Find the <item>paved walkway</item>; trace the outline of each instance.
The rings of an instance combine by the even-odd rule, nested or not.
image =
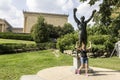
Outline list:
[[[84,73],[80,75],[74,74],[73,67],[71,66],[60,66],[58,67],[54,67],[46,69],[44,69],[40,71],[35,75],[26,75],[22,76],[20,80],[120,80],[120,72],[108,69],[98,68],[94,67],[90,67],[94,70],[94,73],[89,73],[89,75],[87,78]]]

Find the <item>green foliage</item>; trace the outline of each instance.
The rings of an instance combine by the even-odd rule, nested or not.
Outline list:
[[[2,43],[4,44],[0,44],[0,53],[2,54],[9,53],[13,53],[22,52],[29,51],[38,50],[37,46],[35,45],[37,44],[30,44],[16,43]]]
[[[21,33],[17,33],[7,32],[2,33],[4,32],[0,33],[0,38],[6,39],[10,39],[23,40],[29,40],[29,41],[33,40],[30,34]]]
[[[74,31],[74,29],[70,23],[63,24],[65,25],[62,27],[58,26],[54,26],[50,24],[48,24],[44,22],[45,20],[41,15],[38,19],[37,23],[33,26],[31,30],[31,34],[33,38],[36,43],[48,42],[50,39],[51,38],[57,38],[68,33],[70,33]]]
[[[105,25],[95,24],[94,26],[90,27],[87,28],[88,33],[88,37],[90,35],[110,35],[111,33],[111,28],[109,27],[103,26]]]
[[[37,46],[36,46],[35,42],[31,41],[20,40],[6,39],[0,39],[0,54],[13,53],[23,52],[28,51],[38,50]]]
[[[0,79],[3,80],[20,80],[20,77],[26,74],[35,74],[40,70],[47,68],[58,66],[67,66],[72,65],[72,57],[67,55],[58,53],[59,55],[59,57],[57,57],[54,55],[52,50],[41,50],[43,51],[28,52],[20,54],[2,55],[0,57]]]
[[[56,27],[55,28],[55,32],[57,33],[58,37],[56,38],[62,37],[60,36],[64,35],[62,27],[58,26]]]
[[[115,42],[117,42],[117,39],[116,38],[112,38],[111,35],[92,35],[88,37],[90,38],[89,39],[92,43],[93,44],[95,45],[95,49],[98,50],[102,50],[102,49],[104,50],[102,51],[111,52],[114,47]],[[99,47],[99,45],[103,46],[103,48]],[[94,48],[94,46],[91,47]]]
[[[50,38],[55,38],[59,37],[59,35],[58,32],[60,32],[55,29],[58,28],[50,24],[47,25],[47,30]]]
[[[31,44],[35,44],[35,42],[33,41],[19,40],[11,39],[1,39],[0,37],[0,44],[7,43],[20,43]]]
[[[101,4],[99,5],[100,7],[99,11],[98,12],[98,13],[100,17],[99,16],[99,21],[103,24],[107,26],[110,24],[111,24],[111,20],[110,15],[111,17],[111,12],[116,8],[118,8],[120,4],[120,0],[103,0]],[[89,2],[90,5],[94,5],[95,3],[96,2],[101,0],[89,0]],[[79,0],[83,2],[85,1],[88,1],[88,0]]]
[[[88,37],[88,41],[91,41],[92,43],[92,49],[91,49],[93,53],[96,52],[111,52],[114,47],[114,43],[116,42],[116,38],[112,38],[111,35],[106,35],[98,34],[100,35],[96,34],[97,35],[93,34],[95,35],[89,35]],[[78,32],[73,33],[69,34],[63,36],[57,40],[57,48],[62,52],[67,49],[74,49],[75,47],[76,41],[78,41]]]
[[[118,37],[120,28],[120,13],[119,16],[114,20],[110,26],[111,30],[111,33],[113,37]]]
[[[65,23],[63,27],[58,26],[56,27],[50,24],[49,23],[47,28],[48,28],[49,37],[52,38],[57,38],[62,36],[66,34],[74,32],[74,30],[73,26],[69,23]]]
[[[74,32],[74,30],[73,26],[69,23],[65,23],[63,28],[61,29],[63,29],[63,33],[66,34]]]
[[[60,38],[58,38],[57,43],[57,47],[62,53],[63,50],[70,49],[74,49],[76,41],[78,40],[77,33],[76,31],[76,33],[72,33],[65,35]]]
[[[109,35],[93,35],[89,36],[89,39],[88,40],[92,42],[92,49],[91,49],[93,53],[98,52],[93,56],[98,56],[96,57],[101,56],[103,55],[101,54],[100,56],[101,51],[103,54],[105,50],[106,52],[106,48],[105,44],[106,40],[110,39],[109,38]]]
[[[92,49],[91,49],[93,53],[97,53],[93,56],[95,57],[99,57],[103,55],[105,51],[105,45],[100,44],[94,45],[96,44],[92,44]],[[100,56],[99,53],[102,53]]]
[[[91,35],[90,37],[89,35],[89,40],[91,40],[93,44],[104,44],[104,42],[110,39],[110,36],[108,35]]]
[[[64,33],[62,27],[58,26],[54,26],[50,24],[49,23],[47,27],[48,33],[50,38],[57,38],[63,35],[64,35]]]
[[[90,0],[89,3],[90,5],[94,5],[96,1],[100,1],[98,0]],[[88,1],[86,0],[79,0],[82,2]]]
[[[38,43],[37,46],[40,50],[52,49],[56,49],[56,43],[50,42],[47,42],[43,43]]]
[[[41,16],[39,16],[37,23],[32,27],[31,34],[35,42],[38,43],[47,42],[49,37],[47,30],[47,25],[44,21],[46,20]]]

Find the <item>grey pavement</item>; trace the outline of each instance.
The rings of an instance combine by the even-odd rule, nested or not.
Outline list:
[[[92,68],[94,71],[94,73],[89,73],[89,75],[87,78],[84,73],[80,74],[82,75],[74,74],[74,70],[72,66],[57,66],[59,67],[54,67],[41,70],[35,75],[26,75],[22,76],[20,80],[120,80],[120,72],[114,70],[101,68],[91,67],[89,68]]]

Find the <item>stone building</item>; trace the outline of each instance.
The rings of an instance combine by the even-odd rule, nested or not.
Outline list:
[[[8,32],[19,33],[23,33],[23,28],[15,28],[10,25],[6,20],[2,19],[0,19],[0,32]]]
[[[30,12],[23,11],[25,12],[23,12],[24,16],[24,27],[23,32],[26,33],[30,33],[32,26],[36,23],[39,16],[43,16],[44,17],[46,22],[49,24],[51,24],[55,26],[61,26],[61,27],[66,23],[68,22],[68,15],[62,14],[56,14],[44,13]]]
[[[23,28],[12,28],[12,32],[15,33],[23,33]]]
[[[0,32],[12,32],[12,27],[6,20],[2,19],[0,19]]]

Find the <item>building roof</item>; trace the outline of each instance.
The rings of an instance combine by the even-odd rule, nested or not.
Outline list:
[[[68,17],[70,15],[65,14],[61,14],[53,13],[49,13],[37,12],[33,12],[23,11],[23,14],[38,14],[49,15],[53,15],[60,16],[64,16]]]

